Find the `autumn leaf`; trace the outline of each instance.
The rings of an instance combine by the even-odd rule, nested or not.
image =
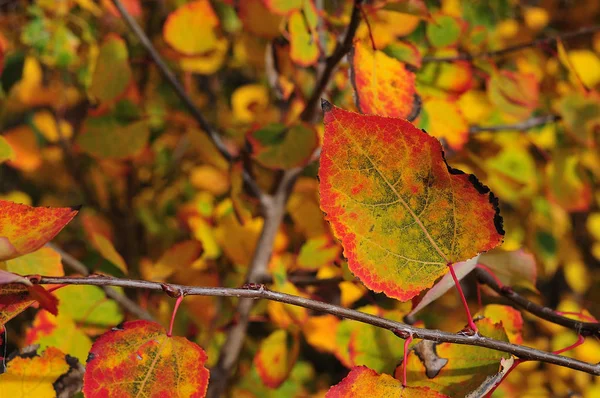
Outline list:
[[[114,116],[105,116],[90,118],[86,118],[84,126],[84,131],[77,137],[76,141],[83,151],[93,156],[103,159],[122,159],[129,158],[138,154],[143,150],[147,143],[150,135],[148,123],[146,120],[139,120],[124,125],[118,122]]]
[[[123,258],[117,251],[114,246],[112,242],[103,235],[99,233],[92,233],[91,238],[91,243],[94,248],[99,252],[101,256],[115,266],[122,272],[126,275],[128,272],[128,268]]]
[[[473,346],[466,346],[447,343],[436,344],[433,350],[421,351],[421,345],[431,344],[431,342],[422,341],[411,350],[407,359],[407,383],[412,386],[427,387],[453,397],[466,395],[480,385],[489,376],[498,373],[502,358],[507,359],[511,355],[495,350]],[[509,341],[501,324],[496,324],[488,318],[483,318],[476,322],[479,332],[484,336],[503,341]],[[431,356],[435,356],[443,359],[443,361],[433,361]]]
[[[107,35],[105,40],[100,47],[98,57],[92,78],[92,82],[89,90],[91,95],[101,102],[114,100],[115,98],[123,93],[129,84],[132,74],[129,64],[127,47],[125,41],[120,37],[115,34]]]
[[[386,374],[379,374],[373,370],[363,366],[353,368],[347,376],[338,384],[330,388],[326,395],[326,398],[347,398],[376,397],[437,398],[443,398],[447,396],[426,387],[422,387],[402,386],[401,382]]]
[[[371,289],[401,300],[407,300],[432,285],[435,280],[447,272],[447,264],[463,261],[500,244],[504,233],[495,196],[472,175],[468,175],[447,165],[439,141],[414,127],[411,123],[403,120],[376,116],[366,116],[342,110],[325,102],[325,134],[319,173],[321,206],[337,238],[341,240],[351,271]]]
[[[318,59],[320,54],[319,39],[317,32],[317,24],[318,20],[315,5],[310,1],[304,1],[303,9],[292,12],[288,19],[288,29],[290,37],[290,57],[296,64],[306,67],[314,64]]]
[[[466,120],[460,110],[457,103],[442,99],[434,98],[424,100],[420,126],[430,134],[437,138],[446,142],[449,147],[455,150],[461,150],[468,140],[469,132],[469,127]]]
[[[47,397],[56,397],[56,392],[53,385],[60,377],[68,372],[70,367],[66,360],[66,356],[59,349],[52,347],[48,347],[40,355],[30,356],[18,356],[7,362],[7,372],[0,375],[0,383],[2,386],[2,396],[15,398],[20,397],[38,397],[42,398]]]
[[[300,124],[292,126],[286,126],[278,123],[274,123],[253,131],[247,135],[248,141],[252,148],[252,156],[262,165],[271,169],[286,169],[305,165],[310,159],[319,144],[318,136],[315,130],[308,125]]]
[[[8,160],[12,160],[15,156],[15,152],[11,146],[3,136],[0,136],[0,164]]]
[[[218,37],[215,31],[219,24],[219,20],[210,3],[208,0],[196,0],[183,5],[169,15],[163,27],[163,36],[165,41],[172,47],[183,54],[190,55],[194,55],[212,50],[217,44]]]
[[[59,311],[57,315],[44,311],[38,311],[30,327],[27,328],[25,335],[25,341],[27,345],[39,344],[41,348],[52,347],[57,347],[62,351],[72,356],[77,358],[82,362],[86,361],[87,354],[92,345],[92,341],[75,322],[70,315]]]
[[[286,380],[294,365],[299,351],[299,340],[297,334],[291,334],[284,330],[280,329],[273,332],[265,339],[261,343],[253,362],[263,383],[270,388],[276,389]]]
[[[451,274],[447,273],[429,290],[425,294],[416,304],[414,298],[413,301],[414,306],[408,315],[414,315],[426,306],[440,297],[449,290],[456,286]],[[454,264],[455,275],[459,281],[469,274],[476,266],[480,256],[477,256],[472,259]]]
[[[71,221],[78,211],[80,207],[63,208],[33,207],[4,200],[0,200],[0,261],[8,260],[36,251],[53,238]]]
[[[379,372],[391,372],[402,358],[404,351],[403,344],[398,342],[398,337],[388,330],[375,327],[371,325],[354,322],[350,320],[342,320],[339,324],[336,333],[336,348],[334,354],[345,366],[349,367],[365,365]],[[402,322],[402,314],[398,311],[385,311],[375,306],[372,305],[358,308],[358,311]]]
[[[479,262],[491,269],[502,283],[511,287],[518,286],[524,287],[532,291],[537,292],[536,284],[537,278],[537,267],[535,257],[531,254],[522,249],[511,251],[507,251],[495,249],[480,256]]]
[[[47,276],[64,276],[64,271],[60,254],[50,247],[42,247],[36,251],[7,261],[5,263],[5,270],[25,275],[31,275],[35,274]],[[1,263],[0,268],[2,268]]]
[[[487,305],[477,314],[474,316],[480,315],[488,319],[494,323],[502,325],[510,342],[514,344],[522,344],[523,342],[522,332],[523,326],[523,318],[520,312],[513,307],[501,305],[491,304],[492,305]]]
[[[293,12],[301,9],[305,1],[309,1],[312,2],[312,0],[263,0],[264,3],[270,11],[276,14],[285,16]]]
[[[415,74],[407,69],[403,63],[381,51],[376,51],[358,40],[354,45],[350,54],[351,76],[352,82],[356,91],[356,98],[357,106],[362,113],[393,117],[406,118],[413,113],[415,90]]]
[[[299,269],[312,271],[316,271],[327,265],[332,264],[339,257],[340,251],[340,247],[332,241],[329,235],[325,235],[309,239],[301,248],[297,260],[296,265]]]
[[[437,14],[433,16],[432,22],[427,24],[426,31],[426,35],[431,44],[435,47],[446,47],[455,45],[459,40],[464,32],[466,25],[457,18],[450,15]]]
[[[168,337],[164,329],[157,323],[141,320],[128,322],[106,333],[96,340],[89,354],[85,372],[83,392],[88,397],[112,396],[131,397],[143,395],[167,396],[205,397],[210,372],[203,366],[208,358],[202,348],[182,337]]]
[[[500,110],[513,117],[520,120],[527,118],[538,104],[539,98],[539,85],[534,75],[515,72],[504,70],[494,72],[488,82],[488,95],[491,103]]]
[[[263,0],[246,0],[239,3],[238,15],[243,24],[245,31],[260,37],[268,39],[272,39],[280,35],[280,26],[283,20],[282,16],[276,14],[270,11],[264,3]]]
[[[11,283],[9,284],[4,284],[0,286],[0,326],[4,325],[37,301],[44,309],[56,315],[58,311],[57,307],[58,303],[58,299],[49,292],[58,288],[58,287],[53,288],[48,291],[39,285],[34,285],[30,286],[20,283]]]
[[[199,241],[187,240],[176,244],[163,253],[161,257],[155,262],[142,262],[140,270],[145,279],[156,281],[164,281],[179,269],[183,269],[190,268],[193,263],[200,257],[203,251],[202,245]]]

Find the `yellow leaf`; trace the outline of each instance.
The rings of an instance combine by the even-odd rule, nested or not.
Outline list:
[[[565,278],[568,284],[573,290],[575,292],[581,294],[585,293],[591,285],[592,280],[587,268],[582,261],[572,261],[564,264],[564,272]]]
[[[231,100],[233,110],[235,118],[241,122],[246,123],[254,121],[258,114],[265,111],[269,104],[269,95],[268,90],[265,86],[258,84],[251,84],[237,88],[232,95]]]
[[[91,237],[92,237],[91,243],[94,247],[100,253],[102,257],[109,261],[125,274],[129,273],[128,272],[127,265],[122,257],[116,250],[113,245],[106,237],[99,233],[92,233]]]
[[[208,0],[197,0],[186,4],[180,7],[168,16],[163,28],[163,36],[165,41],[176,50],[187,55],[193,55],[203,53],[213,49],[217,46],[217,36],[214,29],[219,25],[219,20],[210,3]]]
[[[530,29],[535,30],[539,30],[544,28],[548,24],[549,20],[549,15],[547,10],[541,7],[527,7],[523,9],[523,14],[526,24]]]
[[[60,138],[69,139],[72,135],[72,128],[70,124],[63,120],[57,121],[53,115],[48,110],[41,110],[43,111],[36,112],[33,118],[33,124],[42,134],[48,141],[53,143],[58,142]]]
[[[67,364],[65,354],[58,349],[53,347],[48,347],[40,356],[26,357],[22,357],[18,356],[8,362],[6,372],[0,376],[0,383],[2,386],[2,397],[9,397],[14,398],[25,397],[48,398],[56,396],[56,392],[53,386],[57,379],[69,371],[69,365]]]
[[[449,146],[456,150],[461,149],[468,139],[468,124],[456,103],[441,99],[432,98],[424,101],[424,109],[427,113],[428,124],[425,126],[425,130],[434,137],[445,139]]]
[[[208,191],[216,196],[226,193],[229,189],[229,179],[227,174],[210,165],[200,165],[192,169],[190,175],[190,183],[199,190],[203,190]]]
[[[7,160],[11,160],[14,159],[15,155],[14,151],[11,146],[6,140],[3,136],[0,136],[0,164]]]
[[[227,54],[228,46],[228,40],[224,38],[217,40],[214,49],[213,49],[203,54],[184,58],[180,62],[181,68],[186,71],[204,75],[210,75],[214,73],[222,66]]]
[[[568,52],[568,57],[575,73],[577,73],[583,82],[587,87],[593,87],[600,82],[600,60],[596,54],[588,50],[572,50]]]

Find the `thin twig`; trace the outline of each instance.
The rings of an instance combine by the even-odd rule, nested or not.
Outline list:
[[[574,330],[578,335],[587,336],[595,336],[600,337],[600,323],[588,322],[584,322],[566,317],[559,314],[550,308],[537,304],[527,299],[514,291],[510,287],[500,286],[491,274],[482,268],[475,268],[474,275],[478,278],[479,282],[486,285],[503,297],[509,300],[517,306],[541,318],[551,322]]]
[[[319,301],[268,290],[262,285],[245,288],[206,287],[164,284],[147,281],[94,276],[77,278],[67,277],[41,277],[38,283],[43,284],[114,286],[162,291],[180,291],[184,295],[192,295],[234,297],[249,299],[265,299],[301,307],[372,325],[389,330],[397,334],[407,334],[419,339],[482,347],[512,354],[521,359],[534,360],[562,366],[595,375],[600,375],[600,365],[588,363],[567,357],[523,346],[496,340],[478,335],[471,336],[459,333],[455,334],[441,331],[414,327],[409,325],[350,309]]]
[[[541,116],[538,116],[527,119],[525,121],[513,124],[497,125],[484,126],[476,125],[470,126],[469,130],[469,134],[476,134],[482,132],[492,132],[509,130],[518,131],[525,131],[533,128],[542,126],[559,121],[562,118],[558,115],[545,115]]]
[[[423,57],[422,62],[450,62],[463,60],[464,61],[472,61],[475,59],[496,57],[523,50],[529,48],[544,45],[552,44],[560,40],[566,40],[580,36],[591,34],[600,31],[600,25],[592,25],[594,26],[585,27],[575,31],[559,34],[555,36],[536,39],[531,41],[507,47],[502,49],[491,51],[485,51],[473,54],[469,53],[460,53],[456,55],[443,57],[429,56]]]
[[[354,37],[360,23],[361,11],[360,5],[362,4],[362,0],[355,0],[351,18],[343,41],[338,43],[334,51],[331,56],[327,58],[325,67],[310,97],[307,102],[306,106],[300,116],[303,121],[312,122],[317,111],[323,93],[327,87],[334,71],[341,59],[351,50]]]
[[[124,310],[141,319],[150,320],[154,320],[154,317],[144,309],[124,295],[109,286],[100,286],[104,291],[106,296],[112,299],[120,305]],[[73,256],[66,252],[56,245],[52,243],[48,243],[45,245],[60,254],[63,263],[76,272],[84,276],[89,276],[89,271],[87,267]]]

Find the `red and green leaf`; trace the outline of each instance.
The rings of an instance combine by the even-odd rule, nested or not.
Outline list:
[[[447,272],[447,264],[467,260],[500,244],[504,233],[496,197],[472,175],[468,175],[447,165],[440,142],[405,120],[375,116],[366,116],[342,110],[325,103],[325,134],[319,173],[321,206],[337,238],[341,240],[351,271],[371,289],[401,300],[408,300],[432,285],[435,280]]]

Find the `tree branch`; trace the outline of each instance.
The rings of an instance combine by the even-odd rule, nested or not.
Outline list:
[[[260,198],[264,217],[264,224],[245,280],[249,283],[257,283],[269,277],[267,269],[271,256],[276,235],[285,214],[286,203],[294,183],[302,169],[294,168],[285,172],[278,185],[276,192],[272,195],[264,195]],[[237,363],[244,343],[248,325],[250,311],[253,305],[253,300],[241,299],[238,304],[236,311],[238,317],[236,324],[232,326],[222,347],[217,365],[211,371],[212,387],[209,384],[208,397],[220,397],[225,390],[229,379],[234,368]]]
[[[107,297],[112,299],[116,302],[126,311],[141,319],[154,321],[154,317],[148,312],[130,299],[109,286],[101,286]],[[52,243],[48,243],[45,245],[60,254],[63,263],[76,272],[85,276],[89,276],[89,271],[87,267],[73,256],[63,250],[59,247]]]
[[[456,55],[443,57],[429,56],[423,57],[422,62],[450,62],[463,60],[464,61],[472,61],[479,58],[489,58],[496,57],[523,50],[529,48],[543,45],[552,44],[560,40],[566,40],[580,36],[591,34],[600,31],[600,25],[594,25],[582,28],[578,30],[564,33],[551,37],[540,38],[527,42],[492,51],[485,51],[473,54],[467,53],[460,53]]]
[[[301,307],[376,326],[400,334],[411,335],[415,338],[427,340],[488,348],[512,354],[521,359],[534,360],[562,366],[594,375],[600,375],[600,364],[593,364],[535,349],[489,338],[478,335],[471,336],[460,333],[456,334],[435,330],[414,327],[403,323],[390,320],[358,311],[311,299],[290,295],[269,290],[262,285],[257,285],[247,288],[202,287],[168,284],[147,281],[95,276],[77,278],[67,277],[44,277],[34,280],[41,284],[91,285],[102,286],[116,286],[163,291],[179,291],[184,295],[193,295],[231,297],[236,297],[246,299],[265,299]]]
[[[530,129],[559,121],[562,118],[558,115],[544,115],[542,116],[532,117],[523,121],[519,123],[502,125],[496,125],[484,126],[476,125],[470,126],[469,130],[469,134],[476,134],[482,132],[491,132],[509,130],[525,131]]]
[[[600,323],[587,322],[583,322],[560,315],[555,311],[550,308],[534,303],[517,293],[507,286],[500,286],[490,273],[481,268],[477,267],[474,272],[480,283],[485,284],[501,296],[506,298],[517,306],[541,318],[556,324],[572,329],[578,334],[584,336],[593,336],[600,337]]]
[[[300,116],[302,121],[312,122],[320,103],[320,100],[327,86],[336,67],[343,57],[351,50],[354,37],[360,23],[361,11],[360,6],[363,0],[354,0],[354,5],[349,24],[343,41],[337,43],[336,47],[332,55],[327,58],[325,67],[310,97],[307,102],[306,106]]]

